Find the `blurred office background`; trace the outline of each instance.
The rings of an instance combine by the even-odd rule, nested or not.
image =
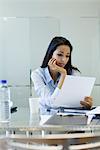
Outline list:
[[[49,43],[54,36],[63,36],[69,39],[73,46],[72,60],[73,64],[78,67],[84,76],[91,76],[96,77],[95,85],[92,92],[92,96],[94,97],[94,105],[100,105],[99,101],[100,97],[100,1],[98,0],[0,0],[0,79],[7,79],[10,87],[11,87],[11,99],[14,103],[15,106],[22,107],[28,107],[28,100],[31,95],[34,97],[36,96],[32,87],[30,76],[31,71],[35,69],[40,66],[44,56]]]

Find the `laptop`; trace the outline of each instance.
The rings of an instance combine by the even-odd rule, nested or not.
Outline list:
[[[65,115],[67,116],[63,115],[58,115],[56,114],[52,116],[43,124],[46,125],[86,125],[87,123],[87,119],[88,119],[86,115]]]

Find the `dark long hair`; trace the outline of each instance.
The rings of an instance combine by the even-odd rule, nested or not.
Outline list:
[[[51,41],[49,45],[46,53],[42,63],[41,68],[44,68],[48,66],[48,63],[49,61],[52,57],[53,53],[57,48],[58,46],[62,45],[66,45],[70,47],[70,55],[68,63],[66,64],[64,68],[66,69],[68,75],[71,75],[72,73],[72,69],[76,70],[80,72],[78,69],[78,68],[72,66],[71,61],[71,55],[73,47],[72,46],[70,42],[68,42],[70,41],[65,38],[60,36],[58,37],[54,37]]]

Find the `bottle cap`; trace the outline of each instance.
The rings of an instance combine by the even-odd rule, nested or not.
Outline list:
[[[0,82],[3,84],[7,84],[7,80],[1,80]]]

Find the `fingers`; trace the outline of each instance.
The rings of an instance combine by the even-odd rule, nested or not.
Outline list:
[[[85,100],[83,100],[87,102],[85,103],[88,103],[92,108],[93,102],[93,101],[92,97],[85,97]]]
[[[48,63],[48,65],[51,65],[56,64],[56,59],[52,58],[51,58]]]
[[[91,108],[93,104],[93,100],[92,97],[85,97],[83,101],[80,101],[80,104],[84,107],[88,109],[90,109]]]
[[[90,103],[89,102],[81,101],[80,100],[80,104],[85,108],[90,109],[91,107]]]
[[[52,70],[56,71],[57,73],[57,68],[58,66],[56,64],[56,59],[52,58],[51,58],[48,63],[49,68]]]
[[[50,68],[52,70],[56,72],[58,72],[65,75],[67,74],[66,70],[64,68],[57,65],[57,62],[55,58],[51,58],[48,63],[48,65]]]

